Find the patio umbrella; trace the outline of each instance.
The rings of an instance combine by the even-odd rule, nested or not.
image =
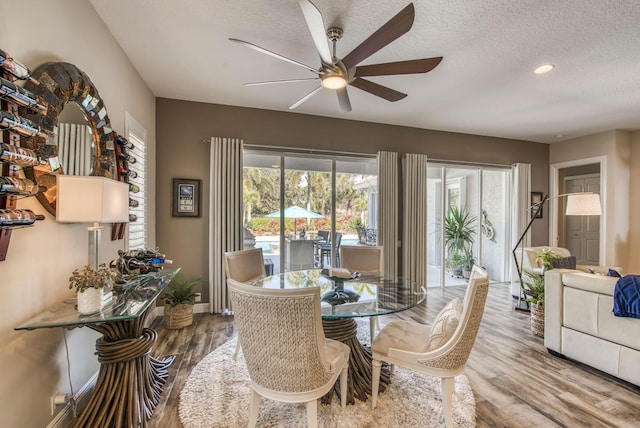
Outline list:
[[[295,219],[300,218],[304,218],[308,219],[313,218],[324,218],[324,216],[315,212],[302,208],[298,206],[291,206],[284,209],[284,218],[291,218]],[[279,211],[266,215],[266,217],[279,218],[280,216],[280,211]],[[297,236],[297,225],[294,219],[294,232]]]

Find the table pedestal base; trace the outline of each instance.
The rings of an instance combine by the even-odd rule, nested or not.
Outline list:
[[[76,427],[147,427],[153,411],[159,402],[163,386],[168,376],[167,369],[175,357],[160,359],[149,355],[157,337],[155,330],[144,328],[138,337],[132,338],[126,334],[130,323],[125,322],[91,326],[90,327],[105,334],[96,343],[98,359],[101,364],[94,391],[87,405],[75,424]]]
[[[324,332],[326,337],[332,339],[337,340],[349,346],[351,350],[348,373],[347,404],[353,404],[356,398],[362,401],[366,401],[372,390],[372,354],[370,348],[361,344],[357,337],[357,324],[353,318],[343,318],[339,319],[322,319]],[[379,392],[382,392],[390,382],[390,368],[388,364],[384,364],[381,372]],[[334,392],[339,396],[339,379],[332,392],[323,397],[322,403],[326,404],[330,403]]]

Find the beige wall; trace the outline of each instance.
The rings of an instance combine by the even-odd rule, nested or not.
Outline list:
[[[577,160],[601,157],[605,157],[605,164],[601,172],[605,184],[604,193],[601,189],[603,208],[603,234],[606,240],[604,255],[601,255],[601,263],[606,265],[621,266],[628,272],[629,264],[630,229],[631,225],[630,216],[630,191],[632,166],[633,160],[631,156],[631,133],[615,130],[550,145],[550,165],[561,164]]]
[[[13,232],[6,261],[0,263],[2,295],[0,302],[0,380],[0,411],[3,427],[44,427],[50,420],[50,397],[57,392],[70,392],[62,329],[16,332],[14,328],[46,308],[73,295],[67,287],[70,271],[87,263],[87,225],[59,225],[33,198],[18,201],[18,208],[29,208],[47,218],[33,227]],[[147,128],[151,157],[155,152],[155,99],[89,3],[84,0],[3,0],[0,4],[0,47],[32,69],[47,61],[61,61],[75,64],[89,76],[104,99],[114,130],[124,134],[125,109]],[[97,335],[87,328],[67,331],[74,391],[78,391],[96,371],[95,342]],[[116,251],[124,246],[124,241],[110,242],[110,230],[108,225],[104,230],[102,257],[105,262],[118,256]],[[151,177],[155,175],[153,157],[151,161]],[[151,228],[151,244],[155,243],[154,229]],[[154,218],[153,204],[149,217]]]
[[[156,105],[157,117],[157,243],[178,266],[182,266],[186,277],[202,278],[203,301],[207,301],[208,273],[207,247],[208,227],[208,191],[209,145],[201,141],[213,136],[242,138],[246,144],[304,148],[366,153],[375,153],[380,150],[425,153],[432,159],[437,159],[511,165],[516,162],[532,163],[532,189],[546,193],[548,189],[548,145],[535,143],[378,124],[312,116],[297,113],[281,112],[190,102],[159,98]],[[171,194],[172,178],[202,179],[202,216],[198,218],[172,218],[171,213]],[[534,245],[545,245],[547,238],[547,218],[534,223]]]

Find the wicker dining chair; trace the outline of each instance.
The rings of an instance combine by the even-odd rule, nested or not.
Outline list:
[[[354,245],[352,246],[341,246],[339,250],[340,258],[342,267],[350,270],[359,272],[364,275],[369,275],[384,276],[383,246],[362,246]],[[379,321],[377,316],[369,317],[370,323],[370,338],[373,343],[376,328],[380,329]]]
[[[243,283],[250,283],[254,281],[265,277],[266,273],[263,256],[263,252],[261,248],[254,248],[229,252],[225,252],[224,257],[224,266],[227,279],[231,279]],[[235,361],[240,350],[240,342],[238,340],[233,357]]]
[[[332,390],[336,381],[340,375],[341,405],[345,408],[347,392],[347,376],[350,348],[341,342],[325,338],[321,320],[320,287],[293,289],[269,289],[254,287],[229,279],[228,286],[235,313],[235,321],[246,364],[251,380],[252,396],[248,427],[254,427],[257,422],[261,397],[289,403],[306,403],[308,427],[317,427],[317,400]]]
[[[441,384],[444,420],[447,428],[453,426],[453,415],[452,402],[455,385],[455,377],[463,372],[477,335],[483,313],[488,291],[488,273],[483,269],[474,265],[463,301],[458,298],[454,299],[445,306],[434,320],[431,326],[400,320],[393,320],[381,330],[372,345],[373,359],[372,406],[376,406],[382,361],[410,369],[420,373],[441,378]]]

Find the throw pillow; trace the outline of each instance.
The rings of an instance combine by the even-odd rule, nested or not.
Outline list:
[[[435,318],[431,328],[428,340],[428,349],[431,350],[438,348],[447,342],[451,337],[455,331],[459,323],[462,310],[462,302],[460,298],[456,298],[449,302],[440,312]]]
[[[615,277],[621,278],[619,277],[621,277],[620,273],[613,269],[611,269],[609,268],[607,273],[606,276]]]
[[[553,266],[554,268],[563,269],[576,269],[576,256],[567,256],[569,257],[565,257],[559,258],[553,261]]]

